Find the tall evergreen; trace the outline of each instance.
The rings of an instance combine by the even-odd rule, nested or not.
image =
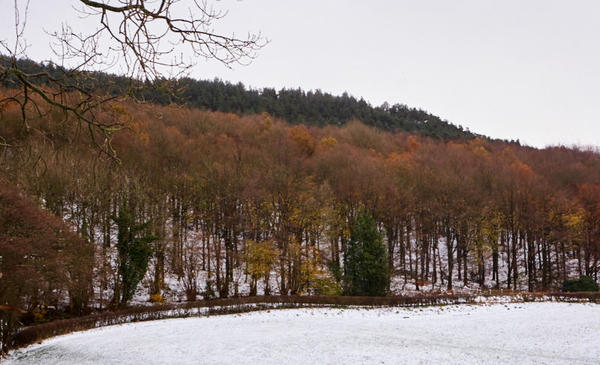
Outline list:
[[[371,296],[386,296],[389,280],[389,273],[386,249],[381,234],[378,230],[374,219],[366,210],[362,209],[358,214],[353,223],[351,229],[351,236],[345,253],[344,264],[344,295]]]
[[[115,304],[120,305],[125,305],[128,301],[132,299],[138,284],[144,276],[147,270],[149,261],[153,253],[151,243],[157,239],[156,237],[146,231],[150,221],[136,225],[134,211],[122,203],[117,217],[112,217],[118,228],[117,242],[117,246],[119,257],[119,263],[120,285],[115,290]]]

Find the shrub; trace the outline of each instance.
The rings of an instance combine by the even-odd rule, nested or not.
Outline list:
[[[38,307],[36,307],[33,311],[32,313],[34,318],[34,321],[37,323],[41,323],[46,322],[46,316],[47,312],[45,309]]]
[[[338,281],[332,278],[328,277],[320,278],[314,280],[314,294],[319,295],[333,296],[337,296],[342,294],[342,289]]]
[[[152,303],[163,304],[165,303],[165,300],[161,293],[155,293],[150,296],[150,300]]]
[[[593,279],[588,276],[582,275],[579,279],[565,280],[563,284],[563,291],[568,292],[582,292],[595,291],[599,291],[599,287],[597,283]]]

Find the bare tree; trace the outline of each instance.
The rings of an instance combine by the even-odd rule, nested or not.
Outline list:
[[[24,37],[30,0],[14,0],[14,38],[12,42],[0,39],[0,83],[11,85],[16,91],[0,97],[0,112],[4,104],[15,103],[19,106],[25,128],[29,128],[28,118],[31,113],[43,115],[42,103],[60,109],[65,116],[88,128],[93,141],[102,150],[115,158],[115,152],[110,143],[112,133],[124,127],[120,121],[100,119],[94,111],[116,97],[98,89],[101,85],[94,81],[95,71],[106,71],[119,67],[119,72],[131,80],[130,87],[143,85],[142,81],[149,81],[153,84],[168,77],[180,77],[188,72],[196,59],[214,59],[228,67],[236,63],[245,64],[253,59],[257,51],[267,43],[260,33],[239,37],[234,34],[224,35],[214,30],[214,24],[226,16],[226,12],[216,10],[207,1],[188,0],[78,0],[77,12],[84,18],[93,20],[96,27],[86,32],[77,32],[68,24],[64,24],[61,30],[51,34],[53,41],[51,45],[54,54],[50,61],[44,61],[55,71],[27,72],[21,60],[27,58],[28,43]],[[7,144],[1,138],[0,143]]]

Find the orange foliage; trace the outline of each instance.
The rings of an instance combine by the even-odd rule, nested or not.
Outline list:
[[[511,168],[517,175],[521,177],[528,178],[534,176],[535,174],[531,168],[526,164],[518,160],[516,160],[511,164]]]
[[[347,221],[357,207],[366,206],[381,225],[396,237],[396,244],[411,245],[413,240],[400,238],[413,232],[435,239],[442,223],[465,237],[475,237],[462,248],[471,267],[485,260],[491,249],[497,249],[498,230],[503,229],[504,238],[519,234],[513,230],[525,229],[544,239],[543,235],[570,243],[582,240],[579,207],[585,212],[588,226],[600,215],[600,153],[570,149],[541,150],[481,139],[449,142],[403,134],[386,133],[354,121],[343,127],[308,128],[302,125],[291,126],[266,114],[247,116],[197,110],[173,106],[137,105],[123,103],[106,110],[104,115],[127,116],[129,130],[115,134],[116,147],[123,162],[123,169],[106,168],[105,176],[119,175],[116,182],[107,178],[106,199],[140,192],[141,207],[148,216],[174,216],[164,209],[175,209],[182,220],[190,214],[208,220],[197,224],[217,230],[273,241],[278,245],[298,245],[296,256],[278,257],[277,263],[283,265],[314,255],[316,264],[320,253],[312,253],[296,235],[319,242],[325,229],[333,242],[348,235]],[[30,190],[40,189],[44,199],[54,198],[60,205],[77,206],[81,201],[70,202],[71,196],[84,195],[87,191],[74,184],[87,182],[85,176],[70,177],[73,166],[47,165],[43,176],[22,172],[28,171],[16,153],[6,155],[6,171],[24,181]],[[60,152],[82,167],[96,163],[72,134],[65,133],[70,142]],[[43,145],[30,136],[16,137],[23,139],[21,144],[52,156],[55,147]],[[94,207],[98,196],[95,185],[102,183],[90,178],[89,199]],[[48,124],[47,130],[54,134],[58,123],[31,119],[33,127]],[[104,208],[98,208],[97,216],[111,216],[109,200]],[[301,262],[287,274],[301,270],[305,262]],[[337,249],[327,255],[339,256],[341,252]],[[234,252],[246,250],[241,244]],[[275,231],[286,235],[273,237]],[[450,246],[446,252],[457,252]],[[483,243],[492,245],[484,250]],[[416,256],[420,248],[413,247]]]
[[[304,125],[300,125],[292,127],[289,131],[288,135],[298,147],[303,154],[307,156],[310,156],[315,152],[316,144],[313,136],[312,136]]]
[[[407,138],[407,148],[408,152],[413,152],[417,150],[421,145],[414,135],[409,135]]]

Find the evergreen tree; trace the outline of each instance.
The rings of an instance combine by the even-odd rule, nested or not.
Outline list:
[[[361,210],[358,214],[353,223],[351,229],[351,236],[345,253],[344,266],[344,295],[385,296],[387,291],[389,279],[388,261],[385,247],[381,234],[378,230],[374,220],[368,212]]]
[[[153,251],[151,243],[157,239],[156,237],[146,231],[150,221],[140,224],[135,224],[135,216],[132,209],[122,204],[117,217],[112,217],[118,228],[117,246],[119,257],[119,273],[121,281],[115,290],[115,303],[118,305],[126,305],[127,302],[132,299],[138,284],[144,276],[147,270],[149,261],[152,255]]]

